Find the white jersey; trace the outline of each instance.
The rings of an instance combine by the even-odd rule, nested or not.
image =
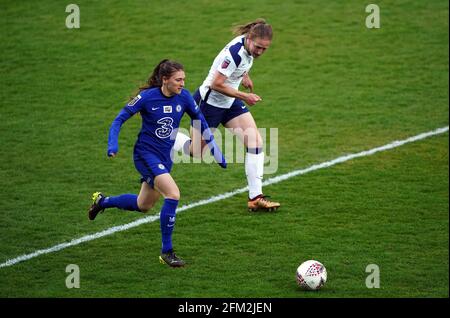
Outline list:
[[[236,98],[230,97],[210,89],[211,84],[217,71],[227,77],[225,84],[233,88],[238,89],[243,77],[250,69],[253,63],[253,58],[247,51],[244,46],[245,35],[242,35],[235,38],[225,46],[223,50],[216,57],[211,67],[208,75],[199,89],[202,99],[209,104],[221,108],[230,108]]]

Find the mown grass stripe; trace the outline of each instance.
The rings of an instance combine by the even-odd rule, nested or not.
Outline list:
[[[313,165],[307,168],[295,170],[285,174],[276,177],[270,178],[263,182],[264,186],[278,183],[299,175],[325,168],[357,158],[369,156],[379,152],[390,150],[401,146],[410,143],[448,132],[450,126],[446,126],[402,140],[394,141],[388,144],[365,151],[341,156],[335,159],[318,164]],[[159,219],[159,214],[142,218],[132,222],[123,225],[112,227],[103,231],[88,235],[62,243],[46,249],[41,249],[29,254],[25,254],[8,260],[0,264],[0,268],[11,266],[24,261],[34,258],[38,256],[55,252],[69,247],[78,245],[82,243],[90,241],[119,232],[127,230],[144,224],[153,222]],[[246,192],[248,188],[244,187],[236,190],[218,195],[183,206],[177,209],[178,213],[200,206],[205,205],[226,199],[241,193]]]

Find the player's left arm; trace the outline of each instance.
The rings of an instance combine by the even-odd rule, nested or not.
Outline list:
[[[253,82],[250,77],[248,73],[246,72],[243,77],[242,84],[247,90],[248,88],[250,92],[253,93],[253,90],[254,86]]]

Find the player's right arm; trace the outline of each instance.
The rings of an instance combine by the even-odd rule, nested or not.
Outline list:
[[[210,88],[230,97],[238,98],[242,100],[246,103],[251,106],[255,105],[257,102],[263,100],[259,96],[253,93],[248,93],[240,91],[231,87],[225,83],[227,76],[218,71],[216,71],[213,81]]]
[[[119,137],[120,130],[123,123],[133,116],[136,113],[140,111],[144,104],[142,97],[139,93],[135,98],[128,103],[119,113],[113,121],[110,127],[108,138],[108,144],[107,155],[110,157],[115,157],[119,149],[118,141]]]

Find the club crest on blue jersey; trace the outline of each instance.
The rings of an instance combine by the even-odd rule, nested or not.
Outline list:
[[[127,105],[128,106],[133,106],[142,98],[141,95],[138,95],[132,99]]]
[[[182,108],[181,105],[177,105],[176,107],[176,111],[179,112],[181,112]]]
[[[164,168],[166,167],[162,164],[158,164],[158,167],[162,170],[166,169]]]

